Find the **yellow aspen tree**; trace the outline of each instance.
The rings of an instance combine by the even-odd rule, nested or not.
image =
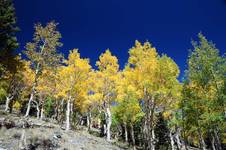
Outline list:
[[[56,83],[56,77],[54,72],[55,71],[50,68],[46,68],[46,69],[42,71],[42,75],[39,78],[39,84],[37,86],[36,91],[37,89],[37,94],[39,98],[38,100],[34,100],[35,104],[36,104],[37,114],[37,118],[43,119],[44,115],[44,109],[45,99],[49,96],[53,98],[55,98],[54,95],[56,94],[55,91],[56,86],[55,81]],[[40,111],[40,107],[41,105],[41,109]]]
[[[144,114],[143,113],[141,107],[139,103],[139,96],[140,94],[138,90],[136,90],[136,86],[137,85],[133,84],[134,75],[129,66],[126,66],[124,70],[119,74],[119,79],[117,82],[117,104],[115,107],[115,114],[119,121],[124,125],[124,129],[125,141],[128,142],[128,127],[129,125],[131,140],[132,140],[133,148],[136,149],[135,144],[134,125],[134,124],[142,118]]]
[[[57,52],[57,48],[58,48],[63,44],[59,42],[61,35],[59,31],[57,31],[57,23],[53,22],[50,22],[44,27],[40,24],[35,25],[35,32],[33,36],[33,41],[26,44],[25,48],[27,49],[24,52],[28,58],[32,63],[32,68],[34,69],[35,75],[35,81],[34,81],[27,107],[27,111],[26,112],[25,117],[29,116],[30,109],[32,101],[33,101],[38,83],[39,77],[42,73],[42,70],[46,68],[47,67],[51,67],[54,63],[59,61],[59,55]]]
[[[101,54],[98,61],[96,63],[97,68],[98,66],[97,76],[99,83],[97,91],[102,97],[102,106],[105,114],[106,126],[106,130],[107,140],[110,141],[111,137],[111,132],[110,130],[112,122],[111,106],[116,97],[116,82],[118,78],[118,72],[119,68],[118,61],[117,57],[113,56],[110,51],[111,50],[106,50],[105,53]]]
[[[64,97],[67,101],[66,121],[66,130],[70,130],[70,115],[72,111],[72,106],[75,105],[79,107],[81,105],[81,101],[82,101],[86,98],[88,91],[87,85],[88,75],[91,69],[91,67],[89,64],[89,60],[80,58],[80,55],[77,49],[73,49],[75,50],[71,50],[67,60],[65,60],[65,62],[66,66],[62,66],[59,72],[59,75],[60,81],[58,85],[61,89],[58,95]]]
[[[20,93],[22,89],[24,84],[22,80],[23,76],[22,72],[24,71],[24,66],[25,61],[22,60],[20,56],[21,55],[19,55],[14,58],[14,59],[16,63],[14,66],[15,71],[8,71],[8,73],[3,75],[0,81],[0,92],[2,88],[3,92],[4,91],[6,99],[5,106],[5,112],[10,112],[12,111],[12,107],[13,99],[14,99],[19,96]]]
[[[136,41],[134,46],[129,51],[130,56],[128,61],[131,68],[134,73],[135,77],[134,83],[135,83],[137,90],[141,93],[140,97],[143,101],[143,109],[145,113],[144,120],[144,148],[146,149],[155,150],[155,139],[154,128],[155,110],[163,108],[164,107],[160,104],[164,104],[166,100],[166,96],[168,96],[173,88],[173,86],[179,84],[177,78],[179,74],[179,70],[176,64],[167,57],[165,56],[159,56],[155,48],[151,46],[150,42],[146,42],[142,45],[140,42]]]

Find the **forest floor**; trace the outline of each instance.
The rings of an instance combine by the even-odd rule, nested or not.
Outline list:
[[[28,150],[117,150],[126,149],[125,145],[123,146],[117,146],[112,142],[108,142],[103,138],[97,137],[93,135],[89,134],[85,128],[78,130],[72,131],[74,130],[67,131],[63,130],[58,124],[50,122],[37,120],[36,118],[25,118],[17,114],[7,114],[0,110],[0,150],[21,150],[19,149]]]

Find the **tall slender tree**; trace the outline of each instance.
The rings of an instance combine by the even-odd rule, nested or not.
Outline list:
[[[129,59],[129,64],[133,71],[134,77],[135,75],[134,85],[136,85],[136,89],[141,92],[140,98],[143,102],[143,111],[145,112],[143,129],[144,135],[144,149],[155,150],[155,132],[154,134],[155,120],[156,119],[155,114],[156,110],[162,111],[167,105],[170,99],[174,96],[172,91],[175,91],[179,84],[177,78],[179,74],[179,70],[178,67],[174,61],[165,55],[160,57],[157,52],[155,48],[151,46],[150,42],[146,42],[142,45],[140,42],[136,41],[134,46],[129,51],[130,56]]]
[[[38,84],[39,76],[41,75],[42,71],[45,67],[50,67],[56,64],[59,60],[60,56],[57,52],[57,48],[59,48],[62,44],[60,41],[61,35],[59,31],[57,31],[57,25],[58,24],[53,21],[49,23],[44,27],[40,24],[36,24],[35,27],[35,32],[33,36],[33,42],[30,42],[26,44],[26,49],[24,52],[29,59],[32,63],[32,68],[34,69],[35,73],[35,78],[28,103],[27,110],[25,116],[28,116],[30,111],[31,103],[33,101],[36,90],[37,84]]]
[[[225,75],[226,73],[225,68],[226,64],[226,60],[224,56],[220,56],[219,51],[212,42],[210,42],[200,33],[198,36],[198,42],[194,41],[192,42],[193,48],[190,52],[188,61],[187,80],[187,84],[184,88],[184,100],[182,105],[186,115],[185,116],[184,121],[190,132],[190,134],[192,130],[197,136],[199,140],[199,145],[201,149],[205,150],[207,147],[205,139],[207,135],[211,135],[212,143],[212,149],[222,149],[221,144],[221,137],[224,130],[223,128],[225,107],[225,101],[223,92],[224,86]]]
[[[111,50],[106,50],[105,53],[101,54],[99,58],[99,61],[96,62],[96,64],[98,68],[97,76],[99,80],[99,85],[97,90],[95,91],[98,93],[102,96],[102,107],[104,111],[105,117],[106,126],[106,130],[107,140],[110,141],[111,137],[111,130],[110,132],[112,122],[112,118],[111,107],[113,101],[114,103],[116,96],[116,83],[118,76],[118,72],[119,68],[118,61],[117,57],[113,56],[110,51]]]
[[[70,51],[68,58],[65,62],[66,66],[62,66],[62,67],[59,72],[59,76],[60,80],[58,84],[58,89],[60,89],[58,95],[64,97],[67,102],[66,119],[66,129],[67,131],[71,128],[70,123],[71,113],[73,113],[73,106],[77,106],[77,108],[81,108],[82,104],[82,102],[86,99],[88,92],[88,84],[87,86],[88,77],[91,67],[89,64],[89,60],[87,59],[80,58],[80,55],[77,49],[73,49],[75,50]]]

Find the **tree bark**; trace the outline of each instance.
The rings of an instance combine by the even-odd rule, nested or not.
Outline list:
[[[126,122],[122,123],[124,124],[124,132],[125,136],[124,134],[125,138],[125,142],[128,142],[128,134],[127,123]]]
[[[172,134],[172,131],[170,129],[169,135],[170,139],[171,147],[172,150],[175,150],[174,142],[174,138]]]
[[[31,103],[33,100],[35,93],[35,89],[37,85],[37,81],[39,72],[40,71],[39,68],[40,64],[38,62],[37,67],[35,71],[35,78],[34,82],[32,86],[32,89],[29,100],[26,112],[25,117],[28,117],[30,112]],[[43,51],[44,48],[44,44],[42,49]]]
[[[200,147],[202,150],[206,150],[206,145],[203,137],[201,133],[201,130],[199,128],[198,131],[199,139]]]
[[[216,129],[212,132],[214,132],[214,136],[216,140],[216,145],[218,149],[218,150],[222,150],[221,142],[218,134],[216,130]]]
[[[67,132],[70,128],[70,99],[72,98],[69,98],[67,102],[67,106],[66,117],[66,130]]]
[[[70,123],[74,123],[73,122],[73,108],[74,106],[72,101],[70,99]],[[69,126],[74,125],[72,124]]]
[[[212,137],[211,143],[212,147],[212,150],[216,150],[215,145],[215,139],[213,135]]]
[[[155,144],[154,127],[154,110],[155,108],[154,97],[150,97],[146,91],[146,89],[144,89],[145,96],[144,99],[144,107],[145,115],[144,120],[145,118],[144,123],[144,130],[143,128],[144,136],[144,149],[149,150],[155,150]]]
[[[178,149],[182,149],[182,144],[180,138],[180,131],[179,127],[176,127],[176,130],[175,137]]]
[[[152,127],[152,141],[151,139],[152,145],[152,150],[155,150],[155,134],[154,127]]]
[[[63,118],[64,114],[64,99],[62,99],[61,102],[60,107],[60,111],[59,122],[62,123],[63,123],[64,117]]]
[[[42,104],[41,110],[41,114],[40,119],[43,120],[44,118],[44,106],[43,105],[45,104]]]
[[[111,114],[110,109],[108,106],[106,109],[107,118],[106,119],[106,127],[107,137],[107,141],[110,141],[111,139],[111,130],[110,132],[112,122],[112,118]]]
[[[132,141],[133,149],[136,150],[135,140],[134,131],[133,125],[134,124],[130,123],[130,132]]]
[[[92,123],[91,112],[89,110],[87,113],[87,127],[89,132],[92,127]]]
[[[5,108],[5,112],[9,112],[9,106],[10,102],[13,98],[13,96],[9,97],[11,96],[6,96],[6,101]]]
[[[38,120],[40,116],[40,112],[39,105],[37,102],[36,106],[37,112],[37,118]]]
[[[27,108],[26,112],[25,117],[28,117],[30,112],[31,102],[33,101],[34,93],[32,89],[32,92],[30,96],[30,97]]]
[[[87,121],[87,127],[89,130],[90,124],[89,113],[87,111],[86,121],[87,119],[86,123]]]

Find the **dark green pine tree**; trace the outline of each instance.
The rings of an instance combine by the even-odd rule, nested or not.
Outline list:
[[[156,144],[156,149],[159,150],[167,150],[171,147],[170,146],[169,130],[167,126],[167,121],[163,119],[165,118],[163,117],[162,113],[159,113],[157,117],[157,120],[155,128]]]
[[[16,25],[16,18],[15,9],[12,0],[0,0],[0,78],[1,78],[5,71],[15,72],[16,70],[16,66],[14,65],[18,63],[16,63],[15,54],[15,49],[18,48],[18,44],[15,33],[19,31],[19,29]]]

